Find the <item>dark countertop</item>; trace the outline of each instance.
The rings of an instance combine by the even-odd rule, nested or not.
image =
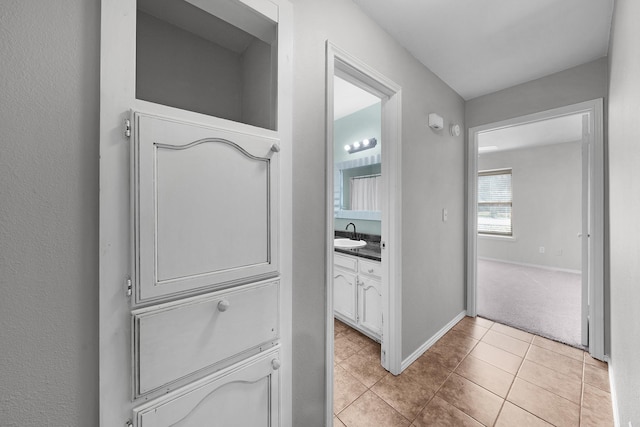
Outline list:
[[[364,258],[376,261],[381,261],[381,257],[380,236],[364,234],[359,234],[358,238],[367,242],[365,247],[357,249],[352,249],[334,248],[335,252]],[[352,233],[336,231],[334,236],[337,238],[347,237],[348,238],[352,237]]]

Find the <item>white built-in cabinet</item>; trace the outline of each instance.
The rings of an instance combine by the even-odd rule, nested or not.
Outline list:
[[[291,4],[286,0],[111,0],[102,2],[100,176],[100,425],[144,427],[257,426],[291,426],[291,40],[292,23]]]
[[[333,291],[334,301],[334,316],[338,319],[376,340],[381,342],[382,336],[383,316],[382,318],[381,266],[380,262],[340,253],[334,253]]]
[[[213,376],[203,378],[194,382],[187,388],[179,389],[149,403],[140,405],[134,409],[134,421],[138,427],[203,426],[276,426],[281,425],[279,417],[280,395],[280,379],[277,373],[280,361],[278,349],[274,349],[248,359],[244,364],[230,366]]]

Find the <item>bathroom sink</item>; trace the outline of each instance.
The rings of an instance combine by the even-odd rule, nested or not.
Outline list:
[[[366,246],[366,242],[363,240],[353,240],[346,238],[335,238],[334,241],[334,247],[344,249],[357,249]]]

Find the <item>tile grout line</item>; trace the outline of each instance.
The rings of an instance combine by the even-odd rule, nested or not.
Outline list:
[[[356,377],[351,374],[347,369],[343,367],[347,373],[366,388],[363,392],[356,397],[344,408],[338,413],[334,412],[334,416],[343,424],[347,427],[350,427],[338,416],[350,407],[359,399],[366,393],[369,391],[381,400],[395,412],[406,420],[410,423],[412,423],[412,420],[410,420],[401,413],[395,409],[392,405],[374,391],[373,387],[381,381],[388,376],[388,372],[371,385],[370,387],[363,383]],[[350,358],[358,354],[366,349],[366,344],[360,348],[352,355],[340,362],[339,364],[340,366],[342,362],[346,362]]]
[[[449,373],[445,379],[438,387],[432,396],[422,405],[414,418],[410,421],[412,425],[417,418],[433,399],[433,398],[437,396],[443,385],[446,383],[457,368],[470,354],[480,341],[481,340],[475,338],[463,331],[457,330],[457,331],[468,337],[477,341],[474,345],[466,354],[463,358]],[[478,421],[465,412],[448,402],[446,402],[453,406],[473,419]],[[455,330],[452,327],[451,330]],[[448,369],[443,366],[443,368]]]
[[[465,359],[471,355],[471,353],[481,341],[480,337],[474,345],[457,364],[438,388],[435,393],[427,403],[423,406],[418,414],[419,415],[433,398],[436,397],[443,386],[455,372],[455,371],[461,364]],[[452,403],[440,397],[440,398],[463,413],[479,423],[484,424],[479,420],[474,417]],[[487,328],[487,332],[488,332],[490,328]],[[486,331],[482,336],[486,335]],[[475,385],[485,388],[477,384]],[[417,418],[417,415],[412,422]],[[468,380],[474,384],[472,381]]]
[[[531,415],[542,421],[551,425],[554,425],[550,421],[546,420],[522,407],[513,402],[507,399],[515,382],[517,378],[519,378],[523,381],[533,384],[523,378],[517,377],[520,372],[528,354],[530,350],[533,345],[533,340],[534,336],[529,344],[529,347],[523,358],[518,370],[514,376],[514,378],[505,398],[503,404],[496,420],[497,421],[501,412],[504,407],[504,405],[507,401],[511,404],[517,407]],[[559,397],[563,397],[556,395]],[[564,399],[567,400],[569,399]]]
[[[479,339],[477,339],[477,343],[473,347],[457,365],[447,378],[447,381],[451,375],[455,373],[455,371],[462,363],[465,360],[469,357],[475,357],[471,355],[472,351],[476,348],[479,343],[482,342],[486,345],[488,345],[497,349],[502,350],[510,354],[521,357],[515,354],[508,351],[495,346],[486,342],[481,340],[487,335],[489,331],[493,330],[493,326],[495,326],[498,322],[494,322],[489,328],[484,328],[487,329]],[[502,403],[495,420],[493,424],[494,426],[497,421],[504,405],[507,397],[503,398],[492,391],[483,386],[484,385],[479,384],[472,380],[458,374],[456,374],[470,382],[502,399]],[[448,403],[455,407],[466,415],[473,419],[483,425],[483,423],[461,409],[451,403],[447,402]],[[438,389],[436,393],[432,398],[435,397],[444,383],[446,383],[446,379]],[[484,362],[498,369],[502,370],[502,369],[488,362]],[[501,334],[500,332],[494,330],[494,332]],[[511,384],[512,384],[516,377],[514,374],[514,379]],[[503,334],[502,335],[508,336],[509,335]],[[518,338],[512,337],[510,337],[516,339]],[[474,339],[476,337],[471,337]],[[530,347],[530,342],[528,347]],[[505,372],[510,373],[508,372],[503,370]],[[519,340],[523,342],[525,341]],[[522,361],[520,365],[522,365]],[[510,391],[511,385],[509,389]]]
[[[532,338],[525,353],[519,366],[508,389],[499,411],[495,421],[494,420],[494,427],[501,414],[513,386],[523,364],[530,349],[532,344],[533,338]]]

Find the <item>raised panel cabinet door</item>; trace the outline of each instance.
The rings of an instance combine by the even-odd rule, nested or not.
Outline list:
[[[230,284],[244,283],[278,275],[278,140],[260,135],[211,127],[134,112],[134,138],[132,161],[134,249],[134,283],[137,302],[153,301],[168,296],[181,296]]]
[[[271,351],[252,358],[245,362],[205,378],[134,409],[135,427],[275,427],[280,426],[280,381],[279,370],[280,364],[279,351]]]
[[[334,288],[334,311],[340,315],[356,323],[356,296],[357,288],[356,290],[357,277],[355,274],[335,267],[333,280]]]
[[[358,317],[360,326],[371,334],[379,338],[382,333],[382,306],[381,283],[380,281],[362,276],[360,276],[358,286]]]

